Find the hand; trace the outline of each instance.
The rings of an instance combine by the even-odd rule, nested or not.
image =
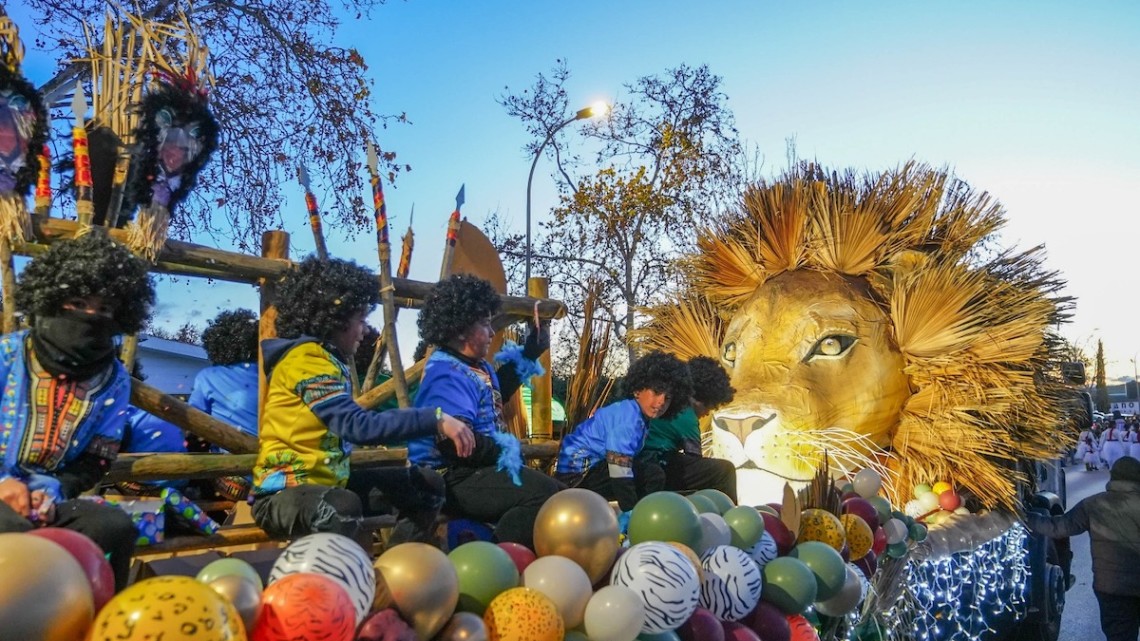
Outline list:
[[[21,516],[26,518],[29,516],[30,504],[30,498],[27,486],[20,480],[16,478],[8,478],[0,482],[0,500],[9,506]]]
[[[54,520],[56,508],[55,503],[51,496],[44,490],[36,490],[31,492],[29,497],[30,503],[30,513],[29,518],[34,521],[44,524],[48,523]]]
[[[545,352],[550,348],[549,322],[540,322],[536,325],[531,323],[530,330],[524,342],[523,352],[523,356],[530,360],[536,360]]]
[[[466,423],[444,412],[438,422],[438,431],[454,443],[457,456],[465,459],[473,453],[475,446],[474,434]]]

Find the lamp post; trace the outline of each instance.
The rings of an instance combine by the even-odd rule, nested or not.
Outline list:
[[[526,195],[526,234],[525,257],[525,286],[529,286],[531,271],[532,238],[531,233],[531,192],[534,172],[543,151],[557,133],[571,123],[607,113],[609,108],[605,103],[598,103],[579,110],[575,114],[552,129],[535,152],[528,177]]]

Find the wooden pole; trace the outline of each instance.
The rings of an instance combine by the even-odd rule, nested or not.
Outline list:
[[[543,375],[532,377],[531,410],[531,417],[530,428],[532,433],[553,435],[552,416],[552,381],[550,349],[542,353],[539,360],[544,370]],[[528,294],[532,297],[545,298],[549,292],[549,280],[544,277],[531,277],[528,282]]]
[[[0,286],[2,290],[3,323],[2,329],[4,334],[13,333],[17,328],[15,316],[15,297],[17,284],[15,274],[12,255],[12,246],[10,240],[6,237],[0,237]]]
[[[130,403],[140,409],[154,415],[227,450],[237,453],[257,452],[257,440],[236,428],[192,407],[182,401],[136,379],[132,379],[131,396]]]
[[[369,141],[368,148],[368,167],[372,189],[376,230],[381,298],[383,310],[384,325],[381,334],[383,342],[387,347],[396,394],[399,407],[406,408],[411,406],[402,360],[397,340],[395,322],[397,309],[393,294],[391,266],[391,250],[385,200],[378,170],[378,156],[374,145]],[[374,362],[382,356],[377,351],[374,355]],[[374,370],[370,365],[369,371],[374,377]]]
[[[277,316],[275,302],[277,283],[280,276],[284,274],[284,268],[279,275],[261,278],[260,283],[259,353],[259,397],[258,410],[259,424],[262,419],[268,390],[262,345],[262,341],[277,336],[275,324]],[[287,269],[290,240],[290,235],[286,231],[276,230],[263,233],[262,241],[262,257],[281,264]]]

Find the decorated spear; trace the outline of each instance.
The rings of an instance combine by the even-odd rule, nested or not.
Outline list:
[[[35,214],[45,217],[50,216],[52,202],[51,181],[51,154],[49,146],[45,144],[42,149],[35,193]]]
[[[403,237],[401,255],[397,270],[396,277],[402,279],[408,276],[414,245],[414,234],[412,224],[414,217],[414,203],[412,209],[407,231]],[[373,387],[382,356],[386,351],[386,343],[382,332],[376,342],[371,362],[370,362],[362,390],[367,391]],[[401,307],[396,305],[394,321],[398,317]]]
[[[465,203],[465,185],[462,185],[456,197],[456,206],[449,219],[446,245],[441,267],[440,280],[447,279],[451,274],[451,270],[461,222],[460,215],[461,206]]]
[[[83,233],[92,223],[94,213],[93,194],[93,181],[92,177],[87,134],[84,120],[87,108],[87,101],[81,84],[77,82],[71,106],[75,118],[73,127],[74,179],[76,194],[76,209],[80,226],[79,233]]]
[[[305,165],[298,165],[297,169],[298,179],[304,190],[305,201],[311,227],[315,242],[317,255],[320,260],[327,260],[329,256],[323,233],[322,222],[315,196],[311,191],[309,174]]]
[[[400,356],[395,325],[397,310],[393,293],[390,259],[390,244],[385,202],[378,169],[378,155],[374,145],[370,140],[367,149],[367,163],[372,189],[375,218],[380,275],[381,297],[384,319],[384,325],[381,335],[381,341],[387,348],[399,406],[403,408],[410,407],[410,400],[402,360]],[[381,351],[378,346],[374,353],[372,362],[366,375],[366,382],[373,380],[376,372],[374,366],[378,364]]]

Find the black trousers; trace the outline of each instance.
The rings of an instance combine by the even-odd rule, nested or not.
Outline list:
[[[1136,641],[1140,632],[1140,596],[1113,595],[1094,590],[1099,604],[1102,630],[1108,641]]]
[[[733,502],[737,504],[736,469],[731,462],[723,459],[709,458],[681,452],[666,453],[663,463],[666,483],[666,489],[679,492],[688,492],[705,489],[716,489],[727,495]]]
[[[447,489],[447,500],[444,509],[448,514],[487,523],[494,523],[494,536],[500,542],[515,542],[534,550],[533,534],[535,521],[540,509],[547,499],[565,487],[562,483],[538,471],[525,467],[520,470],[521,485],[515,485],[507,472],[498,470],[494,467],[452,467],[444,473]]]
[[[431,469],[419,465],[402,468],[384,468],[356,471],[352,473],[345,488],[316,485],[303,485],[286,488],[273,494],[259,497],[254,501],[253,514],[256,523],[274,539],[291,539],[317,532],[327,532],[345,535],[367,546],[367,533],[362,530],[361,521],[366,516],[396,512],[400,518],[413,520],[420,529],[427,529],[433,524],[444,499],[444,484],[442,478]]]
[[[603,460],[593,465],[584,475],[573,475],[563,474],[558,477],[572,487],[588,489],[601,495],[608,501],[618,501],[619,499],[614,492],[607,462]],[[662,467],[646,458],[635,458],[632,467],[634,475],[634,485],[638,499],[654,492],[666,490],[666,478]]]
[[[87,536],[109,555],[109,561],[114,574],[116,593],[126,587],[129,576],[130,565],[138,533],[129,515],[118,507],[85,500],[69,500],[57,504],[54,519],[45,525],[69,529]],[[33,529],[33,524],[6,504],[0,501],[0,532],[25,532]]]

